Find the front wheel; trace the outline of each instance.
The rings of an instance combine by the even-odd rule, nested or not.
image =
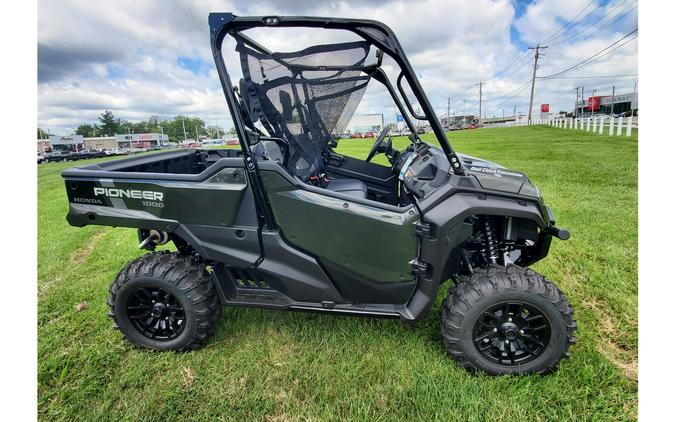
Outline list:
[[[131,262],[120,272],[111,286],[108,301],[110,309],[109,315],[114,319],[115,325],[129,342],[135,345],[161,351],[169,350],[184,351],[200,347],[213,332],[220,310],[220,305],[212,278],[201,263],[193,261],[191,257],[183,256],[176,253],[159,252],[148,254]]]
[[[442,304],[441,331],[446,351],[468,370],[485,372],[491,375],[536,373],[543,374],[554,371],[563,357],[567,357],[569,346],[575,343],[574,332],[576,325],[571,307],[564,296],[552,282],[532,270],[512,265],[505,267],[494,265],[486,269],[480,269],[452,290]]]

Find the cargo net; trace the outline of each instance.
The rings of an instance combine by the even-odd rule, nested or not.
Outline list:
[[[370,77],[362,73],[363,66],[371,47],[366,41],[313,46],[297,52],[266,54],[248,47],[242,39],[235,36],[244,78],[240,85],[240,91],[247,104],[251,120],[260,122],[271,135],[286,139],[289,144],[288,168],[294,174],[304,180],[322,171],[323,165],[322,153],[331,139],[344,131],[362,98]]]

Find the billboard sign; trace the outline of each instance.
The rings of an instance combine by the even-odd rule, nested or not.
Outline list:
[[[549,104],[541,104],[541,113],[548,113],[549,111]]]
[[[589,97],[588,102],[588,110],[591,111],[598,111],[600,108],[600,101],[601,97],[597,96],[595,97]]]

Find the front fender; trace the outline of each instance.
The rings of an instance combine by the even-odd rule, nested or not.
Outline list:
[[[534,262],[547,254],[551,235],[543,231],[549,225],[547,221],[548,217],[543,215],[539,207],[535,203],[514,199],[464,193],[459,193],[448,197],[422,213],[422,221],[430,225],[430,235],[422,238],[420,256],[421,260],[432,267],[431,279],[436,283],[442,283],[453,272],[448,259],[456,247],[472,235],[473,231],[473,224],[465,221],[469,217],[477,215],[489,215],[509,217],[516,217],[534,221],[541,230],[538,241],[539,253],[529,258],[530,263]]]

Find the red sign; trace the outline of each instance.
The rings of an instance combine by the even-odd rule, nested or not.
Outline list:
[[[541,112],[544,113],[548,113],[549,111],[549,104],[542,104],[541,107]]]
[[[588,107],[587,107],[589,111],[598,111],[600,108],[600,98],[602,97],[589,97],[588,102]]]

